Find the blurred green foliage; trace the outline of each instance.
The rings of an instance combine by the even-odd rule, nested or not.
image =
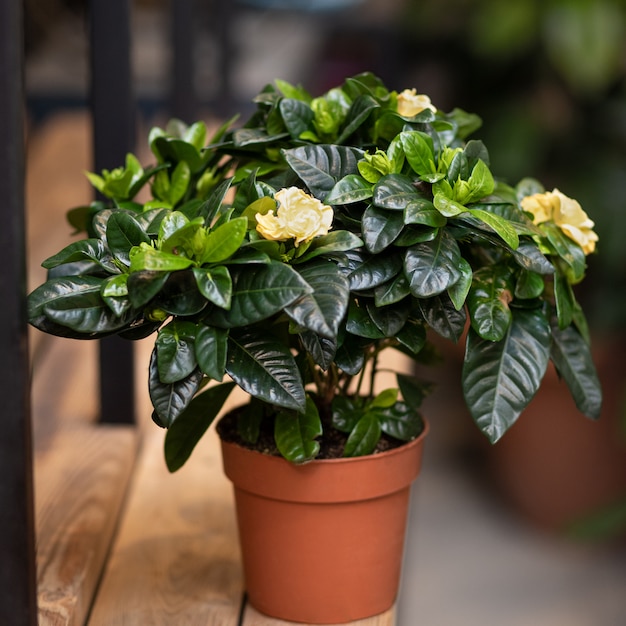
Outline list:
[[[626,123],[626,0],[440,0],[433,2],[410,0],[399,23],[402,34],[401,59],[404,80],[429,93],[437,106],[445,109],[449,102],[458,103],[467,110],[480,110],[484,124],[479,134],[490,147],[492,162],[498,164],[496,175],[514,183],[521,172],[528,172],[543,181],[547,188],[557,187],[577,199],[594,220],[600,237],[599,254],[589,258],[588,292],[580,294],[589,310],[592,327],[604,330],[624,327],[626,320]]]

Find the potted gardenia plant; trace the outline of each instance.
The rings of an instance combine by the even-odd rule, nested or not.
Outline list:
[[[592,418],[599,413],[601,394],[590,355],[585,318],[572,289],[585,276],[585,255],[595,249],[593,224],[577,203],[526,178],[514,188],[494,179],[485,144],[467,137],[480,126],[480,119],[457,108],[446,114],[414,90],[391,91],[375,76],[365,72],[315,98],[299,87],[278,80],[255,96],[256,111],[243,125],[229,119],[207,143],[205,124],[174,121],[165,129],[153,129],[148,138],[155,162],[145,169],[130,153],[123,167],[88,176],[104,199],[69,212],[70,221],[87,234],[44,262],[50,276],[29,295],[29,320],[40,331],[87,340],[115,334],[133,340],[155,335],[148,382],[155,423],[167,429],[164,455],[171,472],[182,466],[237,384],[251,400],[219,422],[226,474],[235,482],[246,582],[251,602],[264,612],[287,619],[320,623],[352,620],[387,610],[396,594],[409,484],[418,474],[425,424],[418,409],[428,385],[403,372],[394,388],[378,390],[376,383],[382,350],[392,349],[426,364],[432,357],[427,330],[456,343],[466,333],[462,386],[472,419],[493,443],[513,424],[537,391],[550,359],[566,382],[579,409]],[[262,520],[261,504],[273,504],[269,525]],[[151,199],[139,203],[137,194],[148,186]],[[366,518],[366,503],[374,504],[373,520]],[[390,509],[397,500],[403,508],[395,518]],[[382,539],[384,529],[397,533],[393,540]],[[265,559],[257,566],[247,551]]]

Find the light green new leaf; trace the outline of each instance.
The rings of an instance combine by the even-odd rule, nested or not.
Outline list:
[[[199,260],[200,264],[221,262],[227,259],[235,253],[243,243],[247,229],[248,221],[245,217],[239,217],[231,220],[219,226],[209,234],[205,242],[204,252]]]
[[[470,213],[475,217],[489,226],[503,239],[508,246],[514,250],[519,246],[519,237],[514,227],[506,219],[482,209],[469,209]]]

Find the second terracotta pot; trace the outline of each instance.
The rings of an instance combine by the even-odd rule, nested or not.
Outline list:
[[[318,460],[302,465],[294,465],[280,458],[249,450],[232,443],[222,442],[224,470],[234,486],[246,588],[250,604],[265,614],[282,619],[313,624],[343,623],[381,613],[393,606],[398,590],[407,518],[410,486],[419,473],[426,429],[416,440],[393,450],[369,456],[346,459]]]

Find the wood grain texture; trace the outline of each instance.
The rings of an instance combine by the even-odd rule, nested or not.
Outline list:
[[[241,626],[302,626],[302,624],[298,624],[294,622],[275,619],[266,616],[260,613],[250,605],[246,605]],[[395,626],[396,620],[396,612],[394,606],[383,614],[360,620],[350,622],[350,626]]]
[[[78,626],[83,624],[104,565],[129,481],[136,452],[136,438],[134,430],[129,427],[88,425],[58,432],[50,449],[38,454],[35,465],[35,485],[39,618],[39,626]]]
[[[217,438],[212,431],[204,437],[185,466],[175,474],[168,474],[163,457],[163,431],[154,428],[147,431],[126,510],[90,620],[90,626],[150,626],[168,625],[237,626],[242,596],[242,577],[231,486],[223,474]]]

